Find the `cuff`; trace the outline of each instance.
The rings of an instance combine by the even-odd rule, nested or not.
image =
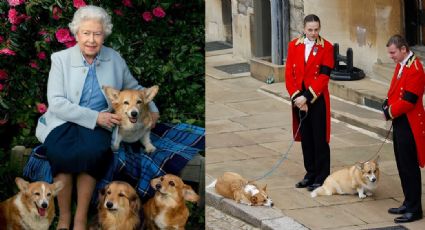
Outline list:
[[[296,91],[292,94],[291,99],[292,101],[296,98],[302,95],[300,91],[298,90]]]
[[[390,111],[390,107],[389,106],[384,109],[383,110],[385,117],[385,118],[387,121],[392,119],[392,116]]]
[[[314,91],[311,86],[307,89],[309,90],[305,92],[304,95],[310,103],[314,103],[317,98],[318,97]]]

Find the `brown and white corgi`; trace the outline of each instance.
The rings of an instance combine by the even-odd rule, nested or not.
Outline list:
[[[145,228],[150,230],[153,229],[167,229],[184,230],[189,216],[189,211],[184,201],[196,202],[200,199],[190,186],[185,184],[179,177],[171,174],[165,174],[167,175],[152,179],[150,183],[152,187],[156,190],[155,195],[145,203],[143,207],[145,219]]]
[[[150,153],[156,150],[155,146],[151,143],[150,134],[153,123],[153,121],[148,105],[156,95],[159,89],[159,86],[154,86],[140,90],[126,90],[120,91],[110,87],[103,87],[105,94],[111,102],[115,113],[121,116],[121,124],[118,129],[118,134],[114,137],[114,141],[112,144],[112,150],[118,150],[121,141],[132,143],[140,140],[144,146],[147,153]]]
[[[141,202],[135,189],[128,183],[121,181],[113,181],[104,188],[100,190],[99,194],[98,215],[98,224],[90,229],[115,230],[133,230],[140,229],[141,225],[140,221],[140,217]]]
[[[218,177],[215,181],[211,183],[208,187],[215,187],[215,191],[219,194],[226,198],[232,199],[239,203],[240,203],[252,206],[266,206],[270,207],[273,206],[273,202],[271,198],[269,198],[266,190],[267,184],[262,188],[253,183],[249,183],[247,179],[236,173],[232,172],[225,172],[222,176]]]
[[[376,159],[362,163],[358,163],[350,167],[338,170],[327,177],[322,186],[316,189],[311,192],[311,197],[315,197],[319,195],[348,194],[357,194],[362,199],[372,195],[372,191],[376,189],[379,181],[379,177],[380,173],[379,169],[378,160],[379,156]]]
[[[30,183],[21,178],[17,177],[15,181],[20,191],[14,196],[0,203],[0,224],[1,228],[8,229],[40,230],[48,230],[51,223],[55,215],[55,209],[54,198],[63,187],[63,184],[60,180],[52,184],[44,182],[36,182]]]

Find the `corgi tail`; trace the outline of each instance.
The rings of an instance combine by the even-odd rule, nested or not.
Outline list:
[[[206,188],[211,188],[215,187],[217,180],[216,178],[213,182],[206,186]]]

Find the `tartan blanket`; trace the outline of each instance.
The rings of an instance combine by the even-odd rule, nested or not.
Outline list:
[[[200,127],[183,123],[176,124],[158,123],[151,133],[151,138],[152,142],[157,149],[154,153],[146,154],[140,143],[122,143],[120,147],[114,154],[113,162],[104,177],[97,183],[95,192],[92,200],[94,203],[97,199],[97,190],[102,188],[113,180],[125,180],[134,186],[139,195],[143,201],[154,195],[154,191],[150,185],[150,180],[156,177],[169,173],[178,175],[187,163],[196,154],[205,149],[205,129]],[[44,147],[41,145],[34,148],[24,169],[23,176],[32,181],[45,181],[51,183],[53,180],[49,164],[46,158]]]

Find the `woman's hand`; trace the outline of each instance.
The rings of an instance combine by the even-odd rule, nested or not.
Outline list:
[[[106,127],[108,128],[112,128],[116,125],[120,125],[121,118],[119,115],[107,112],[100,112],[97,119],[96,123],[100,126]]]
[[[155,127],[158,120],[160,116],[158,112],[150,112],[151,116],[153,121],[152,120],[152,125],[151,129],[153,129]]]

